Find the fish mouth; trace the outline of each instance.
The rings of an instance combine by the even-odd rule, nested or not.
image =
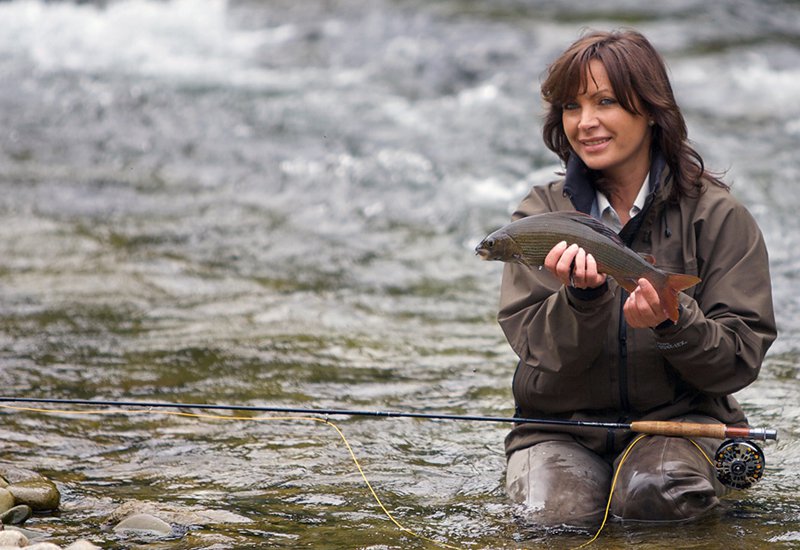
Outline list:
[[[489,251],[484,245],[484,243],[482,243],[477,246],[475,250],[475,254],[479,256],[482,260],[488,260],[490,255]]]

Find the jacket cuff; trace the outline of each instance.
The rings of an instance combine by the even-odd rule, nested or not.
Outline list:
[[[659,332],[663,334],[667,332],[669,328],[670,329],[674,327],[679,323],[673,321],[669,318],[664,321],[658,325],[654,327],[654,330]],[[680,316],[684,309],[683,305],[679,302],[678,307],[679,322],[680,320]]]
[[[598,287],[582,289],[573,287],[567,287],[567,290],[572,297],[582,301],[590,301],[600,297],[608,291],[609,287],[608,282],[606,281]]]

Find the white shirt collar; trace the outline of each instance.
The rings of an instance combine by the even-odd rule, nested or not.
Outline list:
[[[601,221],[606,225],[618,231],[622,229],[622,225],[618,214],[611,205],[607,197],[598,190],[596,193],[596,199]],[[632,218],[642,210],[644,206],[646,198],[649,193],[649,172],[645,177],[632,207],[629,212],[629,216]]]

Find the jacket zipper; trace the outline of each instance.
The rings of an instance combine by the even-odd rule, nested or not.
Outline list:
[[[619,323],[619,385],[620,403],[622,411],[626,414],[630,412],[630,406],[628,388],[627,360],[628,356],[627,337],[627,324],[624,317],[623,310],[624,304],[627,298],[627,292],[623,290],[621,293]]]
[[[628,350],[627,349],[627,325],[624,319],[623,309],[627,296],[627,292],[620,288],[621,292],[620,311],[618,329],[618,343],[619,347],[618,370],[619,379],[618,382],[620,406],[624,414],[620,415],[620,418],[626,418],[630,410],[630,406],[628,388],[627,363]],[[615,434],[615,430],[608,430],[606,436],[606,452],[610,454],[614,452],[616,447]]]

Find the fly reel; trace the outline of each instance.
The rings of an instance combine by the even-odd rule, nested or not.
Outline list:
[[[720,482],[729,487],[736,489],[747,489],[760,480],[763,475],[765,464],[765,457],[763,452],[755,443],[741,439],[730,439],[722,442],[715,455],[715,465],[717,476]]]

